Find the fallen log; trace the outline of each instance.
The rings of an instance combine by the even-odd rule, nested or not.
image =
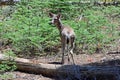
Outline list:
[[[38,63],[34,63],[34,62],[28,59],[14,57],[14,58],[10,56],[7,56],[3,54],[0,54],[0,62],[2,61],[11,60],[9,61],[14,61],[16,62],[17,70],[25,72],[33,73],[37,74],[41,74],[45,76],[54,77],[67,77],[78,78],[91,76],[94,77],[92,76],[97,77],[102,76],[104,75],[109,78],[108,76],[112,76],[115,78],[113,79],[112,78],[108,80],[113,80],[116,79],[114,80],[120,79],[120,66],[88,66],[72,65],[68,65],[52,64]],[[103,79],[102,79],[100,80],[105,80]]]
[[[0,0],[0,6],[3,5],[12,5],[21,1],[22,0]]]

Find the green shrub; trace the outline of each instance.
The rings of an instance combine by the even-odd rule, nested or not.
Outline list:
[[[18,4],[16,4],[14,12],[11,14],[11,18],[9,18],[6,20],[0,23],[1,28],[0,26],[1,37],[7,41],[10,40],[11,42],[11,46],[12,46],[14,51],[21,53],[24,53],[29,54],[27,53],[37,54],[41,52],[44,52],[45,49],[52,46],[56,46],[60,44],[59,32],[58,32],[57,28],[53,27],[48,24],[49,21],[48,12],[60,13],[63,15],[62,18],[62,22],[65,24],[69,24],[75,31],[77,37],[76,42],[78,46],[82,45],[83,46],[81,47],[86,46],[88,47],[82,50],[86,50],[89,52],[94,53],[99,44],[100,44],[102,49],[104,43],[105,44],[106,44],[113,40],[115,38],[113,36],[111,37],[108,35],[111,34],[111,30],[112,32],[112,36],[113,34],[114,36],[115,26],[118,26],[112,23],[106,15],[112,15],[112,12],[118,13],[120,12],[118,8],[119,7],[98,7],[90,5],[82,5],[72,4],[68,4],[68,0],[43,0],[45,1],[39,0],[31,1],[27,0],[23,0]],[[87,20],[87,21],[82,20],[77,22],[75,22],[75,19],[79,16],[81,15],[82,13]],[[105,29],[103,29],[103,26],[105,26]]]
[[[8,71],[12,71],[16,69],[16,64],[15,66],[16,62],[15,64],[14,59],[13,59],[15,56],[16,56],[13,51],[9,50],[5,50],[3,53],[5,54],[7,61],[2,61],[0,65],[0,72]],[[11,57],[14,57],[12,58],[13,60],[11,60]]]

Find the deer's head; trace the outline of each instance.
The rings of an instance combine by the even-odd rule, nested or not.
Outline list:
[[[52,20],[48,23],[51,25],[52,24],[56,25],[60,22],[61,14],[57,14],[49,13],[49,15],[51,19]]]

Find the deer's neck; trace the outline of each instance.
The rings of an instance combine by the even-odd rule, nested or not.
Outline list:
[[[63,29],[63,24],[60,22],[62,21],[58,21],[56,24],[57,27],[60,33],[61,33],[62,29]]]

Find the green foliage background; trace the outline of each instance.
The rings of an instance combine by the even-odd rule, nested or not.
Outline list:
[[[4,14],[6,9],[6,8],[1,10],[1,15],[2,15],[6,16],[4,20],[0,22],[0,35],[2,40],[0,41],[4,42],[4,46],[9,44],[16,53],[36,54],[43,55],[41,54],[45,52],[43,51],[48,51],[52,53],[51,49],[54,47],[58,49],[55,47],[60,45],[60,40],[57,28],[53,27],[50,25],[48,23],[50,19],[48,15],[49,12],[57,13],[61,13],[62,15],[62,22],[66,25],[70,25],[75,31],[77,37],[76,40],[76,47],[84,52],[89,53],[93,53],[99,48],[104,48],[104,46],[111,43],[114,39],[119,38],[119,31],[116,31],[116,27],[120,24],[114,23],[112,22],[113,18],[116,21],[120,19],[113,16],[120,13],[120,9],[119,6],[93,6],[93,4],[81,4],[83,5],[77,4],[67,4],[69,3],[67,2],[71,0],[21,0],[22,1],[14,6],[10,6],[10,11],[8,10],[9,13],[11,11],[8,16]],[[83,14],[85,20],[78,21],[78,17]]]

